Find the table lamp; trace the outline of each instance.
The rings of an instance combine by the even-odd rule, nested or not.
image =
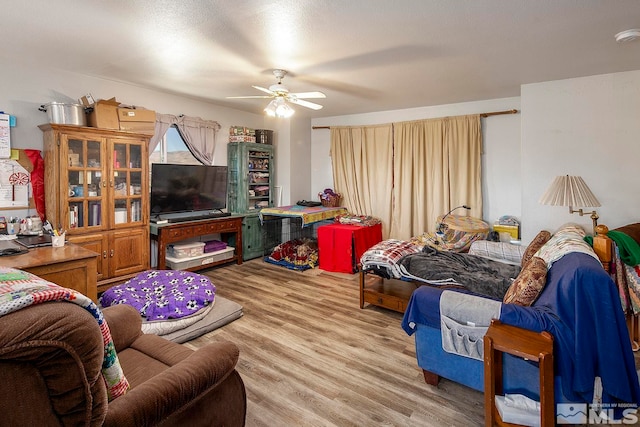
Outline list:
[[[596,211],[584,212],[582,207],[601,207],[600,203],[584,181],[581,176],[573,176],[565,175],[563,176],[557,176],[540,199],[539,203],[546,205],[559,206],[568,206],[570,214],[577,213],[581,216],[586,215],[590,215],[593,223],[594,231],[599,217]],[[575,206],[581,209],[574,210]]]

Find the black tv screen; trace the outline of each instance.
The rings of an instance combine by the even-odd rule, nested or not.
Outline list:
[[[226,208],[227,190],[227,166],[190,165],[178,164],[152,164],[150,206],[151,204],[151,215],[156,215],[170,213],[206,211],[220,210]]]

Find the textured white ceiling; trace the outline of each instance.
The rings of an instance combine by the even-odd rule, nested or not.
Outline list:
[[[325,106],[316,113],[295,105],[298,114],[321,117],[518,96],[521,84],[640,69],[640,40],[618,45],[613,36],[623,30],[640,27],[640,0],[625,0],[239,0],[108,0],[31,0],[20,2],[2,0],[2,61],[16,60],[37,66],[48,66],[202,99],[225,106],[260,113],[267,100],[227,100],[227,96],[262,94],[250,85],[268,86],[276,82],[270,70],[282,67],[290,72],[283,82],[293,92],[322,90],[328,97],[317,102]]]

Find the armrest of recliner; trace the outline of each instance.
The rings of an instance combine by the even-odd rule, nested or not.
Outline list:
[[[190,403],[199,396],[226,379],[235,368],[239,354],[239,349],[234,343],[225,341],[209,344],[197,350],[182,361],[134,388],[124,395],[110,402],[104,426],[139,425],[155,425]]]
[[[137,310],[131,306],[124,304],[120,304],[113,306],[101,309],[109,327],[116,351],[120,351],[130,346],[139,336],[143,334],[141,327],[142,323],[142,318]]]
[[[50,301],[25,307],[0,317],[0,374],[3,390],[0,394],[0,411],[3,415],[0,424],[8,425],[99,425],[107,412],[107,395],[101,372],[104,355],[104,348],[99,327],[95,319],[89,311],[71,302]]]

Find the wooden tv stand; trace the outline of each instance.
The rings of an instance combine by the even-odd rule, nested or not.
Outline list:
[[[235,248],[233,257],[223,260],[200,265],[188,268],[191,271],[200,270],[235,261],[239,264],[242,264],[242,223],[243,217],[231,215],[226,217],[196,220],[190,221],[150,225],[150,233],[151,239],[157,241],[157,269],[161,270],[166,269],[166,246],[172,243],[212,234],[220,234],[222,240]]]

